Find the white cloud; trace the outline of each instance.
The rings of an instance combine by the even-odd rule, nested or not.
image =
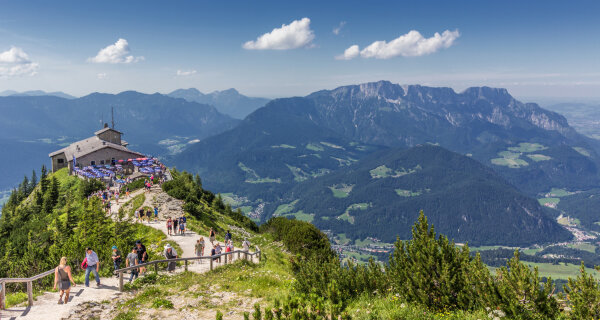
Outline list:
[[[358,45],[352,45],[352,46],[346,49],[342,55],[339,55],[335,57],[338,60],[350,60],[357,57],[360,53],[360,50]]]
[[[429,55],[442,49],[447,48],[453,45],[455,41],[460,35],[459,30],[452,31],[446,30],[441,35],[436,32],[431,38],[424,38],[416,29],[411,31],[389,42],[383,41],[376,41],[360,51],[360,56],[366,58],[387,59],[399,56],[409,57]],[[343,55],[337,57],[348,60],[357,57],[356,51],[359,49],[357,45],[353,45],[346,50]]]
[[[97,76],[97,78],[103,80],[101,79],[106,79],[108,75],[106,74],[108,73],[98,73]]]
[[[313,30],[310,29],[310,19],[305,17],[300,20],[296,20],[288,25],[283,24],[280,28],[273,29],[270,33],[266,33],[257,38],[255,41],[248,41],[242,45],[243,48],[249,50],[285,50],[311,46],[315,36]]]
[[[16,47],[12,47],[8,50],[0,53],[0,77],[8,77],[26,75],[36,75],[39,64],[30,60],[28,55],[20,48]]]
[[[177,76],[188,76],[196,74],[198,72],[195,70],[177,70]]]
[[[338,26],[333,29],[332,31],[334,35],[339,35],[343,27],[345,26],[346,22],[347,21],[343,21],[341,22],[340,22]]]
[[[143,56],[134,57],[133,55],[130,55],[130,50],[129,45],[127,40],[119,38],[116,43],[108,46],[100,50],[96,56],[88,58],[88,62],[97,63],[109,63],[113,64],[122,63],[133,63],[138,62],[144,60]]]

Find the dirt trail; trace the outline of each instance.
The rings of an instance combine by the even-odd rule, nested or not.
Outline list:
[[[79,319],[78,308],[81,304],[88,308],[97,309],[98,313],[110,305],[106,302],[114,302],[127,297],[127,293],[122,294],[118,290],[118,281],[115,277],[107,278],[101,278],[101,287],[97,288],[92,274],[89,288],[79,284],[71,289],[71,296],[68,304],[58,305],[58,292],[48,292],[36,298],[33,307],[12,307],[7,310],[0,311],[0,319],[54,320],[65,319]],[[157,186],[146,194],[145,206],[153,207],[156,203],[159,207],[159,222],[143,223],[160,231],[167,235],[166,220],[169,216],[178,217],[183,213],[182,202],[169,196]],[[167,239],[175,241],[182,248],[183,252],[178,252],[180,257],[195,257],[195,244],[200,236],[193,232],[188,231],[185,235],[177,235],[167,236]],[[205,260],[200,263],[191,263],[188,267],[189,271],[200,273],[207,272],[210,268],[209,260]],[[115,215],[119,210],[121,206],[134,197],[145,192],[143,189],[131,193],[129,198],[121,200],[119,205],[112,203],[111,212]],[[212,248],[209,239],[205,236],[205,255],[209,255]],[[183,267],[178,267],[174,273],[179,273],[184,271]],[[223,260],[220,264],[214,263],[214,267],[222,266]]]

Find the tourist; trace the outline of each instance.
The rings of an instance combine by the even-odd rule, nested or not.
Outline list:
[[[233,252],[233,245],[231,240],[228,240],[226,243],[226,247],[225,251],[226,253]],[[227,261],[231,262],[233,257],[233,255],[231,254],[225,256],[225,260],[227,263]]]
[[[185,235],[185,223],[183,219],[184,218],[181,218],[179,224],[180,233],[181,235]]]
[[[185,215],[186,214],[184,214],[181,219],[182,219],[184,226],[184,232],[187,232],[187,219]]]
[[[171,236],[172,232],[173,221],[172,221],[171,217],[169,217],[166,223],[167,231],[168,231],[168,235]]]
[[[242,242],[242,247],[244,252],[248,252],[249,251],[250,243],[247,239],[244,239],[243,244]]]
[[[139,265],[147,262],[148,256],[146,249],[146,247],[142,244],[140,240],[136,240],[136,252],[138,256]],[[140,273],[145,274],[146,270],[146,267],[140,267]]]
[[[139,210],[139,218],[141,221],[142,222],[143,222],[145,215],[144,210],[145,209],[141,208]]]
[[[135,218],[135,222],[137,223],[139,219],[139,214],[138,210],[135,210],[134,213]]]
[[[209,233],[209,239],[211,243],[211,245],[215,246],[214,245],[214,241],[216,240],[216,233],[212,227],[211,226]]]
[[[76,285],[72,277],[71,270],[70,266],[67,265],[67,258],[63,256],[60,260],[59,266],[55,267],[55,271],[54,290],[56,290],[58,285],[60,292],[58,304],[63,304],[63,293],[65,296],[64,303],[69,303],[69,298],[71,283],[74,288]]]
[[[158,206],[155,205],[154,208],[154,221],[157,222],[158,222]]]
[[[116,203],[118,206],[119,202],[119,193],[117,192],[115,192],[115,197]]]
[[[226,243],[230,240],[232,240],[232,236],[229,230],[228,229],[225,235],[225,243]]]
[[[195,247],[195,252],[197,257],[202,257],[204,254],[205,242],[204,237],[200,237],[200,239],[198,239],[196,244]],[[201,260],[198,261],[201,262]]]
[[[97,288],[101,286],[99,274],[98,275],[100,262],[97,255],[92,249],[93,248],[88,247],[87,249],[86,247],[86,258],[85,256],[86,261],[85,284],[86,287],[89,287],[89,277],[91,272],[95,273],[94,274],[97,285]]]
[[[129,198],[130,192],[128,185],[125,190],[126,192],[126,198]]]
[[[150,223],[152,219],[152,214],[153,216],[152,210],[149,208],[147,211],[146,215],[147,217],[148,223]]]
[[[172,248],[170,244],[166,244],[165,247],[164,253],[163,253],[166,259],[176,259],[177,257],[177,253],[174,248]],[[176,262],[169,262],[168,264],[167,271],[169,272],[173,272],[176,266]]]
[[[175,218],[174,220],[173,218],[173,232],[175,236],[177,233],[178,227],[178,223],[179,219]]]
[[[137,247],[133,247],[131,252],[127,255],[126,260],[126,267],[134,266],[139,264],[138,256],[137,251]],[[130,283],[135,279],[133,278],[137,279],[139,275],[139,270],[140,269],[136,268],[135,269],[131,269],[131,274],[129,279],[129,283]]]
[[[214,250],[215,248],[215,253],[216,255],[220,255],[222,253],[222,249],[219,243],[217,241],[217,245],[216,243]],[[218,257],[217,260],[218,263],[221,263],[221,257]]]
[[[112,246],[112,257],[115,271],[119,269],[120,269],[120,265],[122,261],[122,256],[120,250],[118,250],[117,246]]]

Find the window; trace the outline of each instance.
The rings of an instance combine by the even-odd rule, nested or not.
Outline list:
[[[114,158],[111,159],[111,164],[114,165],[115,165],[116,161],[116,159]]]
[[[95,161],[91,161],[90,165],[91,164],[93,166],[97,163]]]
[[[57,158],[57,163],[60,164],[64,164],[64,159],[60,158],[58,160]]]
[[[104,160],[101,160],[100,163],[100,165],[104,165],[105,161],[104,163]]]

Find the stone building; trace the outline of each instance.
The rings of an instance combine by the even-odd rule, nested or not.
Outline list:
[[[96,132],[94,136],[74,143],[64,148],[49,154],[52,162],[52,171],[54,172],[68,166],[70,173],[73,169],[73,161],[74,159],[77,167],[82,168],[86,166],[95,165],[115,164],[119,160],[125,160],[135,158],[145,157],[143,154],[127,149],[127,142],[121,139],[122,133],[105,125],[104,128]]]

